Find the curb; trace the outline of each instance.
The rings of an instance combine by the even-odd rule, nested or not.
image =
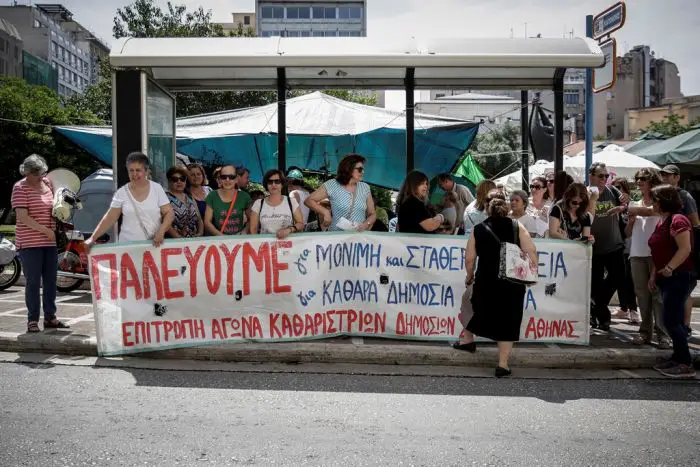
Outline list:
[[[475,354],[453,350],[449,346],[439,347],[415,345],[370,345],[307,343],[290,343],[268,344],[246,343],[185,348],[128,355],[131,358],[222,361],[227,362],[268,363],[334,363],[390,365],[425,365],[448,366],[493,367],[497,361],[497,348],[491,344],[482,345]],[[512,365],[525,368],[564,369],[627,369],[648,368],[654,365],[656,358],[667,353],[653,348],[637,349],[620,349],[580,347],[558,348],[545,347],[539,348],[520,348],[516,345],[511,358]],[[34,335],[0,332],[0,352],[35,352],[65,355],[97,356],[96,337],[55,333],[45,333]]]

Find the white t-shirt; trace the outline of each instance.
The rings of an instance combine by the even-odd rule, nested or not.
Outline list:
[[[302,212],[304,225],[308,222],[309,213],[310,211],[308,207],[304,204],[305,200],[311,195],[305,190],[293,190],[290,194],[291,199],[296,202],[295,194],[299,194],[299,206]]]
[[[537,219],[531,215],[527,214],[527,213],[516,219],[519,223],[523,225],[528,232],[534,237],[539,237],[538,232]]]
[[[630,242],[629,253],[630,257],[651,257],[651,251],[648,245],[649,238],[653,233],[657,225],[660,220],[660,216],[655,215],[646,217],[637,216],[633,226]],[[631,207],[650,207],[644,205],[642,200],[629,202]]]
[[[265,203],[262,206],[262,211],[260,204],[263,200],[256,200],[250,211],[259,215],[259,233],[264,234],[276,234],[279,230],[293,225],[293,214],[290,210],[286,197],[278,206],[269,206],[267,197],[264,199]],[[300,207],[295,198],[290,198],[293,212]]]
[[[116,191],[111,202],[110,208],[120,208],[122,212],[122,220],[121,229],[119,235],[119,242],[136,241],[142,241],[151,239],[160,227],[161,223],[161,216],[160,207],[171,204],[162,186],[155,182],[149,180],[149,192],[147,198],[141,202],[137,201],[128,191],[128,184],[126,184]],[[144,230],[139,222],[139,216],[144,227],[148,232],[148,237],[144,232]],[[138,218],[134,208],[134,203],[138,210]],[[133,203],[129,198],[133,199]]]

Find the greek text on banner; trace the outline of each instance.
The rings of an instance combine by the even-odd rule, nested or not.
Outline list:
[[[465,237],[341,232],[295,235],[281,242],[270,236],[233,236],[170,240],[158,249],[145,242],[95,246],[90,256],[93,298],[99,354],[106,356],[179,347],[221,343],[294,341],[343,335],[426,340],[455,341],[462,331],[459,316],[465,277],[464,263],[466,242]],[[589,343],[590,248],[575,242],[537,240],[540,282],[526,291],[521,341],[585,344]]]

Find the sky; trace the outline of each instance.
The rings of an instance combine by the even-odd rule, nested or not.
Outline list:
[[[544,37],[564,37],[585,35],[585,15],[598,13],[616,1],[609,0],[367,0],[368,36],[381,37],[508,37],[512,34],[517,37],[534,36],[539,32]],[[664,58],[677,64],[681,75],[681,90],[685,96],[700,94],[700,49],[697,38],[700,30],[700,0],[627,0],[627,18],[625,26],[614,34],[617,40],[619,56],[636,45],[645,44],[650,46],[658,58]],[[54,0],[73,12],[75,19],[108,42],[112,41],[112,25],[116,9],[131,4],[130,0]],[[201,6],[212,11],[214,22],[231,22],[231,12],[255,11],[255,0],[173,0],[173,4],[184,4],[193,9]],[[165,7],[167,0],[156,0],[157,4]],[[0,0],[0,4],[9,4],[12,0]],[[30,0],[19,0],[20,4]],[[44,0],[36,3],[48,3]]]

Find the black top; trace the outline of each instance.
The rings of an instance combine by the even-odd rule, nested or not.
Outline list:
[[[398,216],[398,231],[402,233],[413,233],[428,234],[433,232],[427,231],[420,226],[421,222],[432,217],[426,205],[420,200],[413,196],[411,196],[403,202],[399,209]]]
[[[582,237],[583,228],[591,226],[591,219],[589,213],[585,212],[582,216],[573,221],[568,211],[564,209],[563,200],[553,206],[550,212],[550,217],[554,217],[560,221],[560,228],[565,231],[566,231],[570,240],[576,240]]]
[[[500,256],[501,242],[519,244],[519,238],[515,239],[515,230],[512,218],[506,217],[491,216],[482,223],[475,226],[473,232],[476,242],[476,251],[479,259],[476,273],[476,277],[480,279],[493,280],[497,280],[500,268]],[[499,238],[499,242],[487,231],[486,224],[490,227],[494,234]]]

